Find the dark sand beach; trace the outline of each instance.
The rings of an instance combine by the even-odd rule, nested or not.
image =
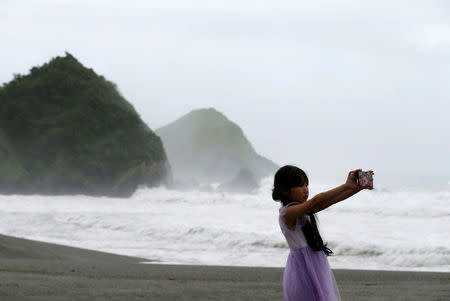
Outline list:
[[[139,264],[145,259],[115,255],[0,235],[0,300],[190,300],[283,300],[282,282],[283,268],[203,266],[148,264]],[[341,292],[342,300],[450,300],[450,273],[417,272],[366,271],[358,270],[333,270]]]

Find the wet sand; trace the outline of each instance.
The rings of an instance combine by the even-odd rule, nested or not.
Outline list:
[[[151,264],[141,264],[145,259],[110,254],[28,240],[0,235],[0,300],[181,300],[283,300],[282,280],[283,268],[200,266]],[[333,270],[341,292],[342,300],[358,301],[371,300],[434,300],[450,300],[450,273],[347,270]]]

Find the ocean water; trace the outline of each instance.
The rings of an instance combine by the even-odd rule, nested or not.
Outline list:
[[[271,177],[262,181],[261,189],[256,194],[235,194],[169,190],[163,187],[139,189],[131,198],[124,199],[84,196],[0,195],[0,233],[14,236],[120,254],[142,257],[160,263],[283,267],[289,251],[278,225],[278,209],[280,205],[271,199]],[[328,259],[332,268],[394,270],[450,271],[450,191],[448,187],[437,189],[388,187],[380,185],[374,190],[362,192],[319,213],[319,225],[322,236],[336,254]],[[312,184],[309,196],[333,188],[331,184]]]

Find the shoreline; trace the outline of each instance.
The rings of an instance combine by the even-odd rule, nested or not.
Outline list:
[[[176,265],[157,262],[153,263],[146,259],[112,254],[0,235],[0,295],[2,300],[167,300],[283,300],[283,290],[282,286],[283,268],[273,267],[207,266],[203,265]],[[356,270],[332,269],[341,293],[342,300],[450,300],[450,272]]]
[[[197,266],[216,267],[220,267],[253,268],[257,269],[258,268],[267,268],[284,269],[284,267],[274,266],[268,266],[234,265],[225,265],[203,264],[193,264],[177,263],[156,261],[152,261],[148,259],[144,259],[147,260],[139,263],[142,264],[165,265],[188,266]],[[385,269],[369,269],[347,268],[332,268],[332,271],[349,271],[382,272],[388,272],[421,273],[439,273],[450,274],[450,272],[437,270],[403,270],[397,269],[393,270]],[[119,256],[128,256],[126,255],[115,254]],[[109,254],[113,254],[115,253],[111,253]]]

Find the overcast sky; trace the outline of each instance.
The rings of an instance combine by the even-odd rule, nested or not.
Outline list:
[[[296,164],[305,169],[311,177],[345,179],[347,171],[354,168],[373,169],[380,182],[396,181],[415,184],[421,181],[448,185],[450,178],[450,13],[450,1],[359,1],[261,1],[192,1],[79,1],[46,0],[38,1],[0,0],[0,83],[11,81],[14,73],[27,73],[32,66],[40,65],[68,51],[83,64],[117,84],[120,91],[152,129],[165,125],[194,109],[214,107],[240,126],[258,153],[281,165]]]

